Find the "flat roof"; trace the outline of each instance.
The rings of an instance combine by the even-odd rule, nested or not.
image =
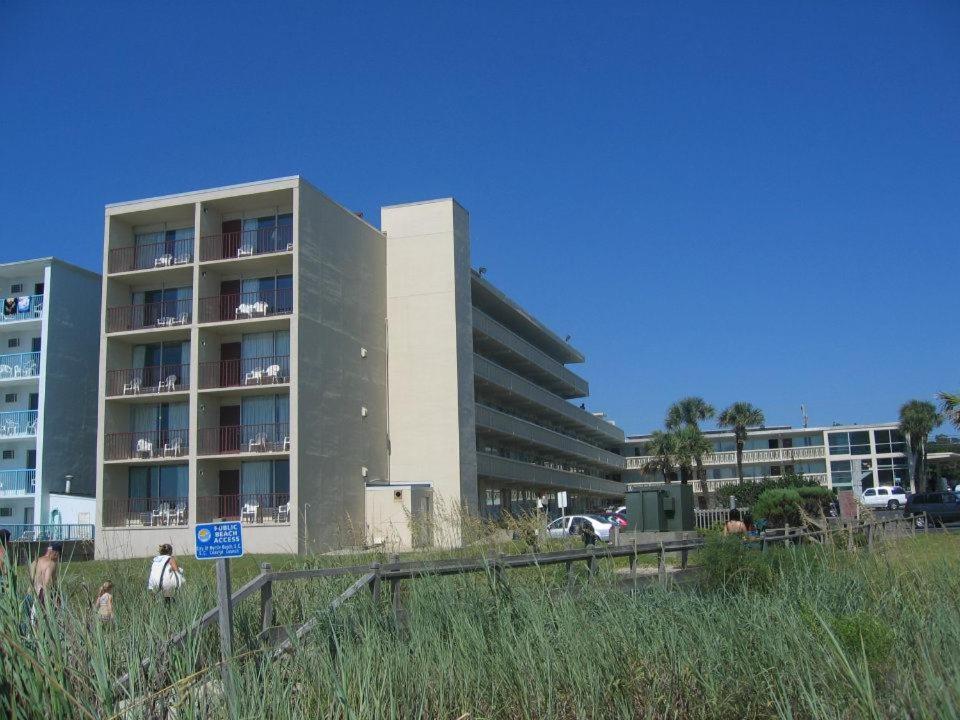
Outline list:
[[[43,267],[54,264],[63,266],[76,271],[88,274],[99,279],[101,275],[93,270],[68,262],[54,256],[47,256],[38,258],[13,261],[4,263],[0,263],[0,274],[9,269],[10,270],[28,269],[32,266]]]
[[[186,197],[193,195],[221,192],[255,187],[263,185],[292,181],[298,181],[302,179],[300,175],[294,175],[281,177],[207,188],[149,197],[106,204],[105,208],[113,208],[174,199]]]
[[[822,433],[823,432],[896,428],[900,425],[897,421],[887,423],[857,424],[805,427],[781,426],[768,426],[748,428],[748,433],[753,436],[759,435],[764,436],[784,434]],[[721,436],[731,436],[735,433],[731,430],[723,429],[703,430],[703,435],[712,437]],[[651,434],[643,435],[629,435],[626,439],[626,443],[648,440]]]

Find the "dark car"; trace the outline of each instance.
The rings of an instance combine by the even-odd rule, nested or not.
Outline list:
[[[952,492],[944,491],[943,492],[921,493],[910,495],[904,509],[904,517],[915,516],[925,512],[931,524],[938,525],[960,521],[960,496]],[[917,517],[917,527],[923,526],[924,521],[922,517]]]

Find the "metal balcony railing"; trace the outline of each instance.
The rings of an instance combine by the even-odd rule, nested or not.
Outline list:
[[[216,519],[238,521],[250,524],[282,524],[291,522],[290,493],[239,493],[228,495],[200,496],[197,500],[197,522],[208,522]]]
[[[108,256],[108,272],[115,273],[144,269],[163,268],[190,264],[193,260],[194,239],[190,238],[134,246],[130,246],[110,249]]]
[[[9,531],[11,542],[49,542],[88,541],[94,539],[94,524],[36,524],[0,523],[0,528]]]
[[[0,412],[0,439],[10,438],[27,437],[35,436],[37,432],[38,420],[38,410],[22,410],[20,411]]]
[[[26,469],[18,469],[0,470],[0,496],[31,495],[36,492],[36,469],[24,468]]]
[[[188,521],[189,498],[185,496],[180,497],[134,498],[104,498],[102,509],[103,525],[107,527],[130,527],[134,526],[153,527],[186,526]]]
[[[39,374],[40,356],[40,352],[27,352],[14,354],[0,355],[0,380],[22,378],[37,377]]]
[[[290,382],[290,355],[277,355],[253,358],[247,358],[200,363],[199,388],[204,389],[249,386],[252,385],[281,384]]]
[[[623,483],[582,474],[478,452],[477,457],[478,475],[515,482],[543,489],[549,488],[564,489],[616,496],[622,496],[626,489]]]
[[[189,389],[190,377],[190,364],[165,364],[163,365],[124,369],[108,370],[106,377],[106,394],[111,397],[118,396],[133,396],[174,392],[181,391]]]
[[[188,326],[192,320],[192,299],[188,298],[134,305],[112,307],[107,309],[107,320],[106,324],[107,332],[114,332],[154,328],[160,328],[182,326]]]
[[[3,304],[2,313],[0,313],[0,322],[4,323],[25,320],[37,319],[42,317],[44,295],[20,295],[22,296],[10,297],[3,300]]]
[[[233,258],[241,258],[270,253],[293,251],[293,225],[279,225],[270,227],[238,231],[201,237],[201,261],[212,261]]]
[[[743,452],[743,464],[772,463],[790,463],[825,458],[826,451],[824,446],[806,446],[790,448],[782,448],[747,450]],[[736,465],[736,451],[723,451],[704,455],[703,462],[705,466],[724,465]],[[627,458],[627,469],[640,469],[651,460],[652,456],[633,456]]]
[[[239,320],[290,314],[293,309],[293,292],[290,287],[272,290],[263,290],[226,294],[200,299],[200,322],[214,322],[232,320]]]
[[[285,452],[290,451],[289,422],[280,423],[252,424],[243,425],[205,428],[199,430],[198,455],[234,454],[243,453]]]
[[[105,435],[104,452],[104,460],[151,459],[175,458],[184,456],[188,454],[189,429],[183,428],[132,432],[114,433]]]

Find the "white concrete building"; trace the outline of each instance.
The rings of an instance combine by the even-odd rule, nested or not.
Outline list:
[[[869,487],[899,485],[909,489],[910,479],[905,443],[896,423],[797,428],[786,426],[750,428],[743,454],[744,480],[755,480],[791,473],[801,473],[829,488],[852,489],[857,493]],[[727,484],[737,483],[736,448],[733,432],[708,430],[703,433],[714,445],[716,451],[704,458],[709,491]],[[626,463],[626,483],[661,482],[663,476],[654,476],[642,470],[650,459],[645,450],[650,435],[628,436],[622,450]],[[693,487],[700,493],[700,482]]]
[[[0,316],[0,467],[0,526],[10,531],[13,538],[89,536],[93,526],[92,499],[95,483],[97,328],[101,280],[97,274],[51,257],[0,265],[0,290],[3,306]],[[74,525],[80,523],[85,528],[58,529],[47,526]]]

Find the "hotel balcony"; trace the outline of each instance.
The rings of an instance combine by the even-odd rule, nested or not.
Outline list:
[[[107,308],[106,329],[107,333],[149,329],[164,329],[188,326],[192,321],[192,298],[183,298],[176,300],[167,300],[158,302],[135,305],[127,305]]]
[[[0,470],[0,497],[21,496],[27,496],[35,494],[36,490],[36,469],[13,469],[11,470]]]
[[[538,488],[548,488],[564,490],[581,491],[618,497],[622,497],[626,490],[626,486],[619,482],[582,474],[478,452],[477,459],[478,477],[495,479]]]
[[[165,497],[163,498],[106,498],[103,501],[102,511],[103,527],[159,527],[186,526],[188,522],[189,497]]]
[[[188,265],[193,262],[194,244],[193,237],[188,239],[170,240],[154,243],[123,247],[111,248],[108,255],[108,272],[112,274],[143,270],[165,269],[179,266]]]
[[[260,255],[293,251],[293,225],[280,225],[276,226],[228,232],[201,237],[200,256],[201,262],[209,262],[234,259],[241,259]]]
[[[108,370],[106,374],[106,397],[138,397],[189,391],[190,383],[190,364],[167,364],[163,365],[122,369]]]
[[[288,454],[290,449],[289,422],[276,423],[254,424],[199,428],[198,455],[208,456],[215,455],[260,454]]]
[[[781,448],[750,450],[743,451],[743,464],[774,463],[792,463],[825,458],[826,448],[821,446],[806,446],[790,448]],[[736,451],[723,451],[704,455],[703,462],[705,466],[728,465],[736,465]],[[634,456],[626,458],[626,465],[628,470],[639,470],[648,462],[653,459],[652,456]]]
[[[730,477],[726,478],[719,478],[707,479],[707,488],[708,492],[714,492],[722,487],[739,484],[740,482],[739,477]],[[630,489],[654,486],[662,484],[662,479],[657,480],[633,482],[626,483]],[[813,480],[824,486],[827,484],[827,477],[826,473],[804,473],[804,479]],[[765,476],[757,477],[751,476],[744,477],[744,482],[759,482],[768,478]],[[701,493],[701,481],[692,479],[691,484],[695,493]]]
[[[3,311],[0,315],[0,323],[8,323],[22,321],[37,320],[42,318],[44,295],[21,295],[23,296],[11,297],[6,299],[3,304]]]
[[[107,434],[104,439],[104,460],[109,461],[138,460],[173,460],[186,456],[188,452],[189,429],[174,429],[128,432]]]
[[[22,410],[18,411],[0,412],[0,440],[32,437],[36,436],[38,423],[38,410]]]
[[[293,312],[293,288],[280,288],[272,290],[262,290],[233,293],[201,298],[199,311],[201,323],[246,320],[287,315]]]
[[[264,525],[289,524],[291,520],[290,493],[238,493],[229,495],[202,496],[197,498],[197,522],[208,522],[216,520],[231,521],[239,521],[245,524]]]
[[[199,388],[202,390],[228,388],[286,385],[290,382],[290,355],[273,355],[264,357],[244,358],[200,363]]]
[[[33,379],[39,377],[40,352],[27,352],[14,354],[0,355],[0,381],[11,381]]]

